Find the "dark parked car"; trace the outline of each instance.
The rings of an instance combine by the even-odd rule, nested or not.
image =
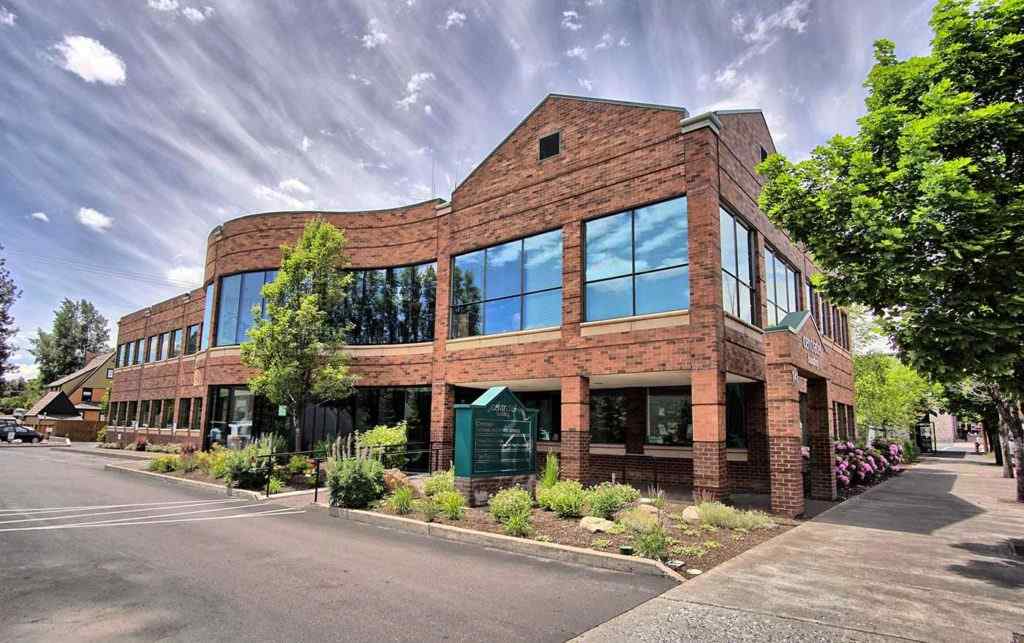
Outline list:
[[[8,441],[9,434],[13,432],[13,436],[15,440],[20,440],[27,443],[37,443],[45,438],[42,434],[28,427],[20,425],[13,421],[9,420],[0,420],[0,441]]]

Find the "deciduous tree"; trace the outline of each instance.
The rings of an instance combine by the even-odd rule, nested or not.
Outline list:
[[[263,286],[262,292],[266,305],[266,317],[261,317],[258,307],[253,311],[256,320],[241,348],[241,362],[259,371],[249,381],[249,389],[276,404],[287,406],[296,451],[302,449],[301,418],[307,404],[341,400],[351,393],[355,378],[350,374],[344,350],[346,327],[332,322],[343,303],[352,275],[342,270],[349,264],[345,251],[346,241],[344,233],[322,219],[313,219],[307,223],[301,238],[293,245],[282,245],[282,263],[275,280]]]
[[[0,395],[2,395],[4,387],[4,376],[14,368],[10,361],[15,350],[13,339],[18,330],[14,325],[14,320],[12,310],[13,305],[22,293],[17,287],[6,265],[6,258],[0,254]],[[0,245],[0,253],[4,247]]]
[[[880,40],[875,45],[876,62],[867,79],[867,112],[854,136],[837,136],[815,150],[809,159],[795,164],[780,156],[771,156],[759,168],[768,180],[761,195],[761,209],[811,251],[825,275],[820,285],[829,297],[841,304],[857,302],[867,305],[903,356],[912,366],[944,382],[973,377],[986,387],[1017,444],[1018,499],[1024,503],[1024,480],[1019,474],[1024,451],[1021,400],[1024,395],[1024,265],[1019,247],[1024,236],[1024,4],[1018,0],[939,0],[930,20],[934,33],[931,54],[898,61],[892,41]]]
[[[107,319],[101,315],[92,303],[84,299],[76,301],[65,298],[55,312],[53,326],[50,332],[37,329],[36,337],[30,339],[32,346],[29,350],[34,356],[40,369],[40,378],[44,384],[60,378],[84,367],[87,353],[99,353],[109,350],[108,343],[110,338]]]

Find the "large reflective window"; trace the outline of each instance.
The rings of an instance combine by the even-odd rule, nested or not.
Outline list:
[[[455,257],[453,261],[450,336],[454,338],[491,334],[561,325],[562,242],[561,229],[546,233],[494,246]]]
[[[767,325],[777,325],[789,313],[799,310],[799,274],[772,249],[766,247],[765,254],[766,294],[768,313]]]
[[[752,232],[739,218],[720,208],[720,225],[723,307],[726,312],[749,323],[754,323],[753,315],[755,295],[751,266],[753,262],[752,252],[754,245],[751,240]]]
[[[682,197],[641,208],[585,222],[585,320],[590,321],[686,309],[689,305],[688,256],[688,215],[686,198]]]
[[[351,270],[352,279],[336,323],[351,325],[345,341],[354,345],[367,345],[423,342],[433,340],[436,293],[436,262],[416,265],[383,269]]]
[[[590,435],[592,444],[624,444],[625,440],[627,409],[625,392],[621,390],[590,390]]]
[[[200,350],[204,351],[208,349],[210,342],[210,333],[213,307],[214,303],[214,286],[212,282],[206,288],[205,295],[203,320],[201,328],[202,332]]]
[[[277,270],[250,272],[228,276],[221,279],[218,298],[216,345],[221,346],[240,344],[247,341],[249,331],[255,320],[253,313],[256,309],[256,315],[265,315],[265,307],[261,292],[263,284],[273,281],[276,277]]]

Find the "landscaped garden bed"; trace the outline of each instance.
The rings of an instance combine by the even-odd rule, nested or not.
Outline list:
[[[551,455],[535,493],[516,487],[505,489],[492,496],[487,507],[469,507],[455,487],[452,471],[438,472],[423,481],[409,480],[396,471],[385,471],[379,461],[355,454],[328,462],[327,477],[332,506],[362,509],[422,521],[611,553],[634,555],[663,561],[679,570],[698,574],[794,526],[796,523],[760,512],[737,509],[715,502],[686,503],[668,500],[660,493],[652,490],[647,497],[628,485],[602,484],[587,488],[574,481],[559,481],[557,458]]]
[[[859,446],[851,442],[841,442],[836,445],[835,470],[837,485],[838,500],[842,501],[862,493],[870,487],[902,473],[905,464],[917,458],[912,443],[877,438],[870,446],[865,445]]]

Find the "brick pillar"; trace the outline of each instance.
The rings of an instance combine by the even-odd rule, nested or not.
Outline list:
[[[561,377],[561,431],[560,464],[563,478],[577,480],[584,482],[588,481],[589,471],[590,426],[589,409],[589,378],[581,376]]]
[[[432,452],[432,470],[444,470],[450,468],[454,457],[454,387],[442,381],[434,381],[432,387],[430,434],[430,441]]]
[[[804,510],[799,393],[797,370],[789,364],[773,364],[768,366],[767,375],[768,440],[770,468],[771,503],[772,511],[792,517],[802,514]]]
[[[726,452],[725,373],[716,371],[697,371],[692,373],[693,430],[694,434],[693,453],[694,493],[701,494],[704,498],[728,499],[730,488]]]
[[[835,443],[831,433],[829,421],[829,387],[827,379],[810,379],[807,384],[808,402],[807,418],[810,437],[811,496],[816,499],[835,500],[837,493],[834,459],[835,461]]]

